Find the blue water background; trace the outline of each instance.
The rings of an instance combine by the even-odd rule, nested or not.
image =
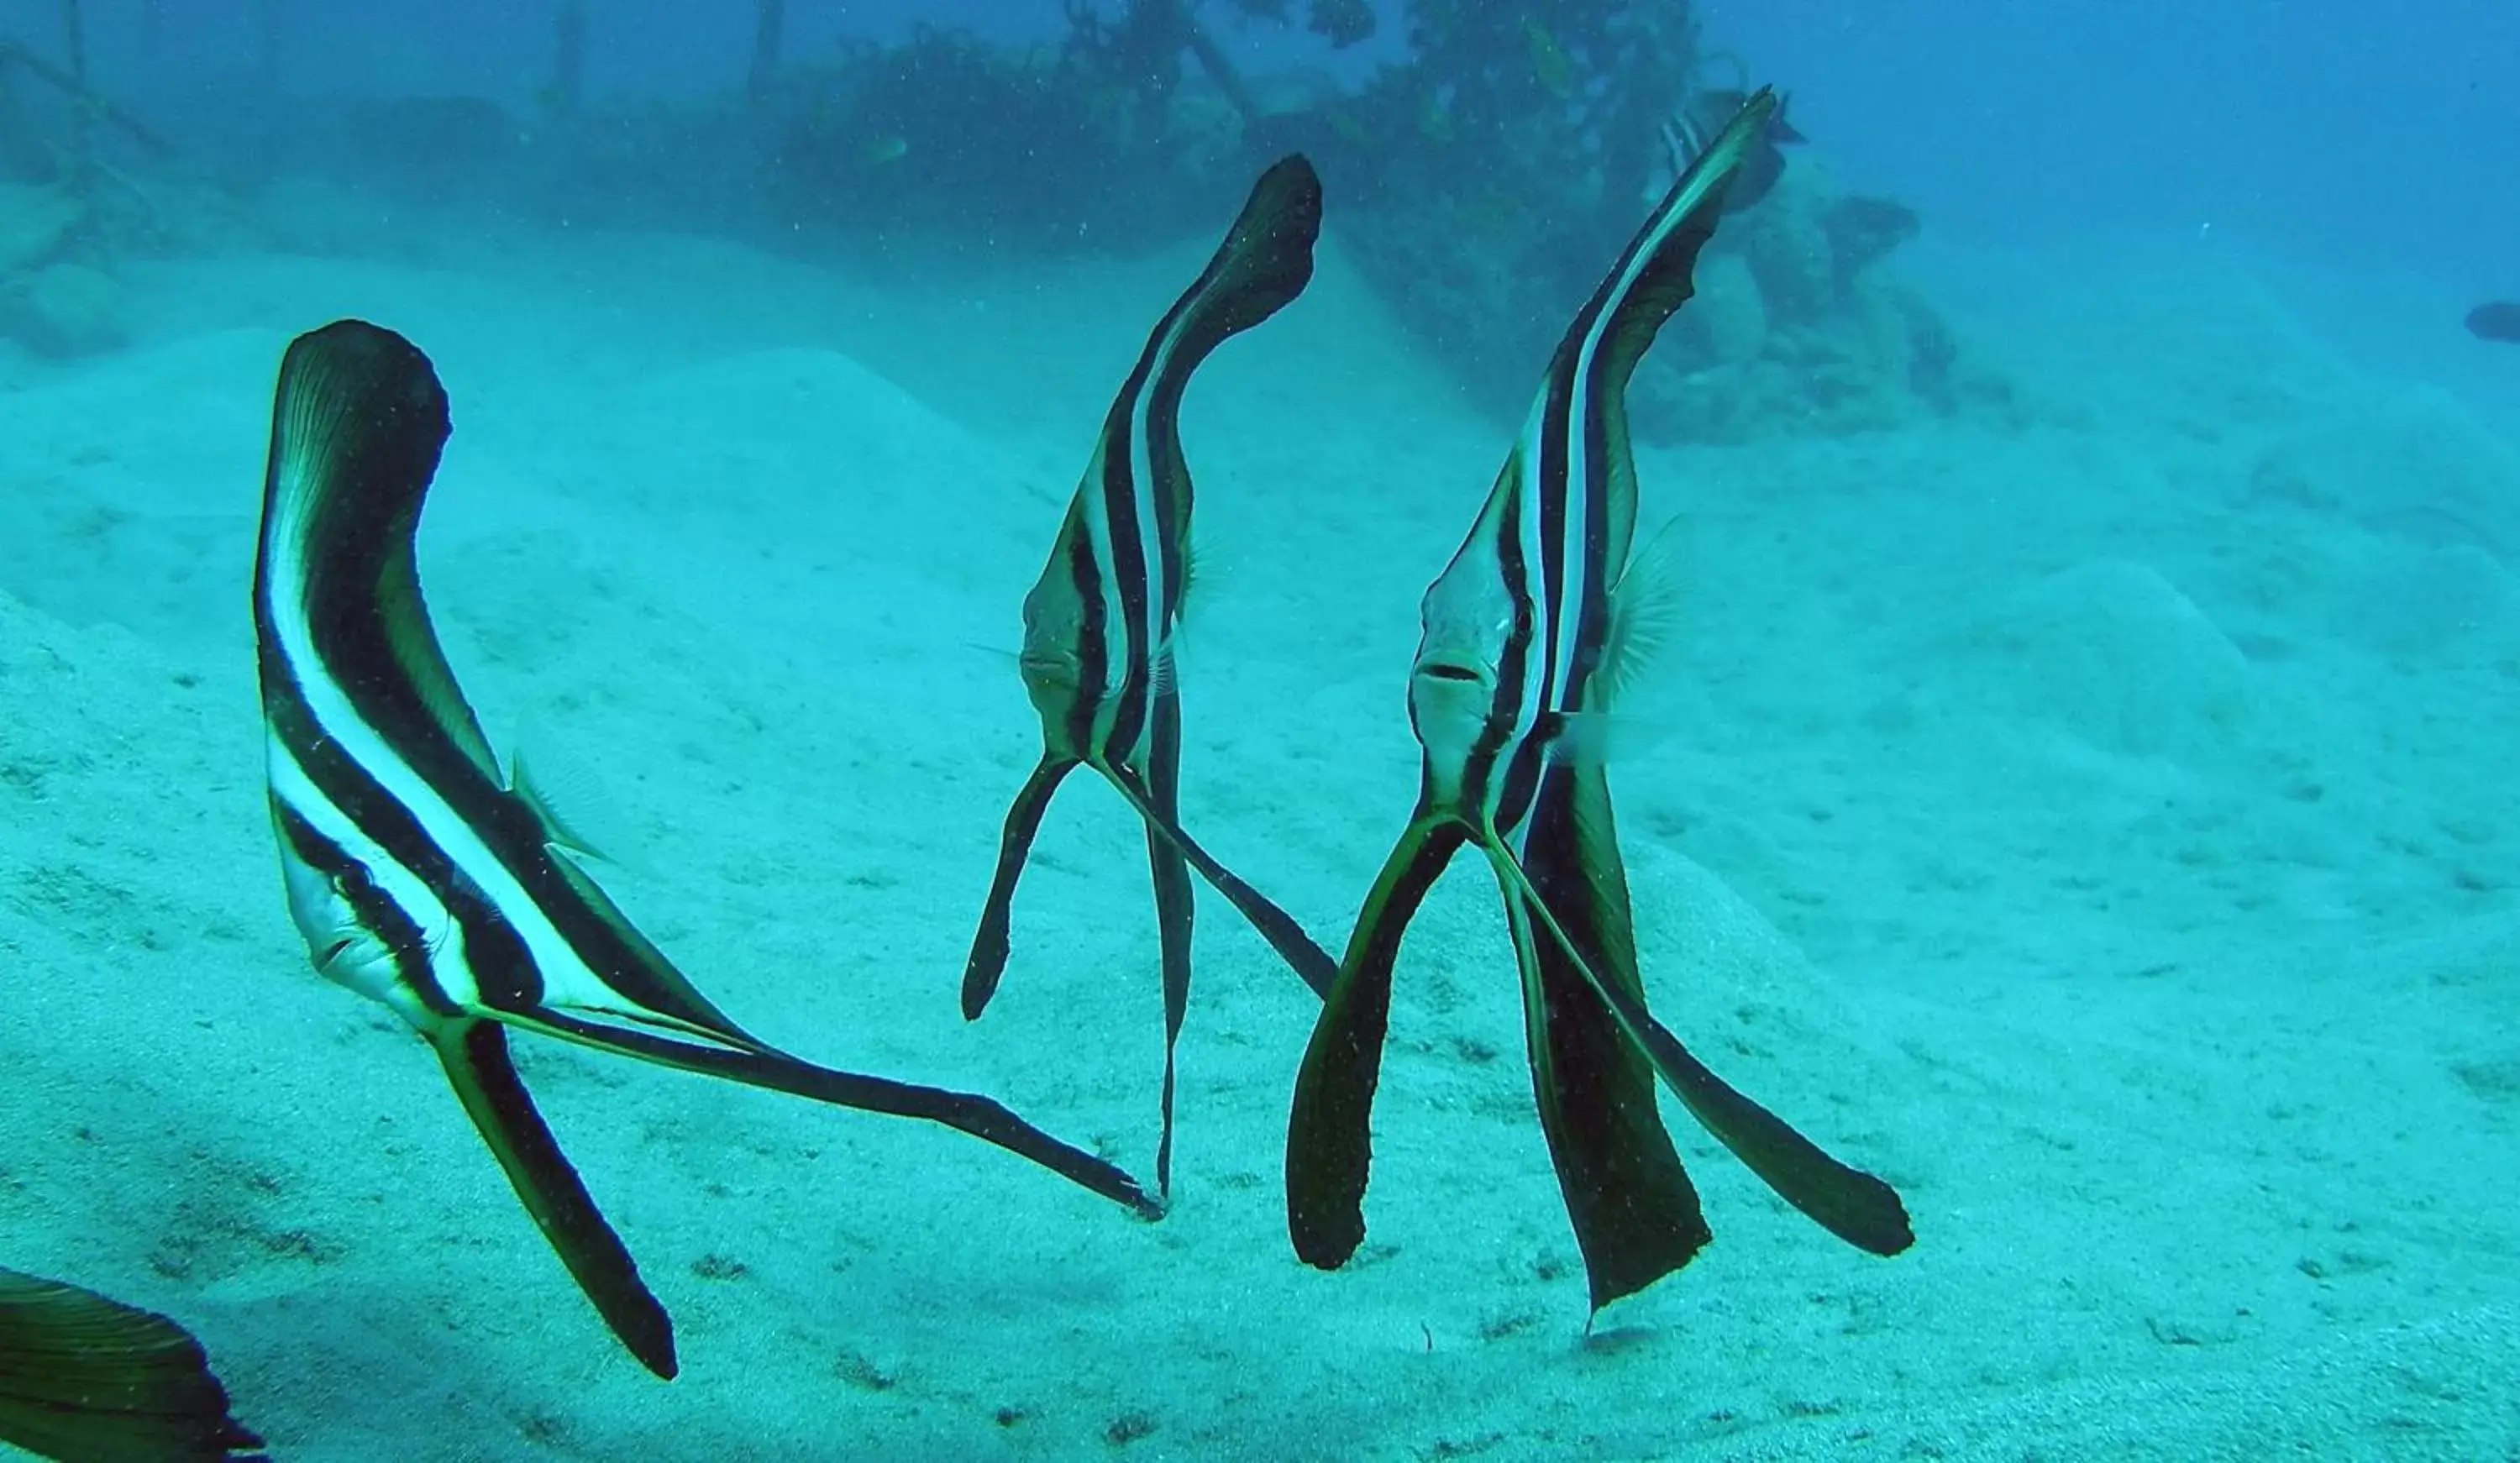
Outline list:
[[[1795,115],[1844,188],[1903,198],[1926,216],[1931,244],[2048,244],[2064,242],[2226,250],[2331,344],[2365,367],[2435,379],[2510,404],[2509,371],[2457,332],[2459,302],[2520,292],[2520,5],[2504,0],[2425,0],[2410,6],[2332,0],[2123,0],[2110,4],[1967,0],[1883,6],[1836,0],[1703,0],[1697,9],[1710,46],[1738,53],[1756,75],[1791,88]],[[552,4],[310,4],[303,0],[86,0],[91,61],[102,83],[180,129],[189,106],[218,107],[238,77],[254,74],[265,14],[276,4],[286,88],[488,96],[522,108],[550,78]],[[587,91],[690,98],[740,86],[751,44],[752,6],[677,0],[606,0],[589,8]],[[919,19],[1010,38],[1056,39],[1065,24],[1054,0],[790,0],[787,56],[806,61],[849,34],[898,38]],[[1300,30],[1235,22],[1211,0],[1215,29],[1247,66],[1317,65],[1356,71],[1398,52],[1406,10],[1380,0],[1381,34],[1336,59]],[[3,0],[0,28],[49,50],[62,25],[55,0]]]
[[[1966,238],[2036,239],[2087,231],[2193,231],[2206,223],[2283,243],[2320,261],[2430,273],[2474,292],[2520,292],[2520,7],[2503,0],[2424,0],[2409,6],[2331,0],[2127,0],[2106,4],[1990,0],[1878,6],[1839,0],[1700,0],[1709,44],[1740,53],[1757,74],[1793,88],[1795,114],[1850,187],[1898,194]],[[290,85],[527,98],[549,76],[550,5],[495,3],[292,5],[283,2],[284,62]],[[752,40],[749,5],[668,0],[604,0],[591,8],[588,90],[691,96],[739,85]],[[257,0],[162,0],[154,57],[142,48],[144,0],[89,0],[92,59],[109,87],[142,82],[158,104],[178,109],[187,82],[249,69],[260,35]],[[897,37],[919,17],[998,36],[1054,38],[1064,25],[1054,0],[790,0],[788,54],[809,58],[844,33]],[[1246,58],[1319,59],[1309,37],[1227,22],[1218,29]],[[42,45],[60,26],[54,0],[5,0],[0,26]],[[1392,0],[1381,0],[1382,33],[1358,55],[1389,54],[1406,28]]]

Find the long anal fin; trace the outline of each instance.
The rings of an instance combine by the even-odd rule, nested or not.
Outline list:
[[[1536,1097],[1564,1202],[1582,1253],[1594,1309],[1644,1288],[1689,1263],[1711,1238],[1698,1197],[1657,1110],[1654,1070],[1630,1041],[1574,957],[1544,931],[1516,889],[1503,891],[1525,988],[1526,1030]],[[1588,821],[1606,819],[1606,785],[1598,768],[1552,769],[1542,783],[1521,843],[1524,871],[1588,963],[1604,978],[1641,995],[1624,872],[1614,847],[1583,836]],[[1587,819],[1584,805],[1597,797],[1603,807]]]
[[[92,1463],[267,1463],[260,1440],[231,1416],[228,1396],[196,1338],[168,1317],[65,1283],[0,1267],[0,1441],[46,1457]]]
[[[1002,834],[1000,851],[987,899],[968,958],[962,986],[962,1010],[967,1019],[978,1019],[999,986],[1010,953],[1012,909],[1015,889],[1053,795],[1067,774],[1078,764],[1073,760],[1046,754],[1033,770],[1010,807]]]
[[[1211,886],[1219,890],[1316,995],[1326,998],[1337,978],[1339,967],[1290,915],[1215,860],[1171,818],[1153,804],[1146,787],[1123,770],[1109,777],[1153,831],[1160,834]]]
[[[703,1046],[645,1032],[595,1024],[554,1011],[521,1020],[538,1030],[587,1045],[680,1070],[716,1077],[852,1109],[932,1122],[957,1130],[1028,1160],[1148,1219],[1161,1218],[1163,1207],[1139,1182],[1110,1162],[1049,1135],[992,1098],[819,1066],[774,1048],[737,1049]]]
[[[623,1345],[656,1376],[671,1379],[678,1369],[670,1318],[640,1277],[635,1262],[600,1212],[535,1108],[513,1064],[503,1027],[492,1021],[458,1021],[436,1027],[428,1034],[454,1089],[520,1199],[574,1278]]]
[[[1897,1255],[1913,1244],[1912,1229],[1897,1192],[1879,1178],[1837,1161],[1772,1113],[1723,1082],[1701,1064],[1652,1016],[1639,997],[1594,971],[1508,851],[1489,843],[1485,849],[1502,881],[1517,886],[1551,935],[1564,949],[1660,1076],[1700,1124],[1785,1201],[1850,1244],[1876,1255]]]
[[[1366,1234],[1362,1207],[1371,1168],[1372,1110],[1388,1023],[1393,968],[1407,925],[1463,839],[1458,824],[1428,816],[1422,807],[1393,849],[1369,895],[1306,1047],[1291,1101],[1285,1156],[1285,1193],[1290,1240],[1300,1260],[1319,1268],[1336,1269],[1352,1257]]]

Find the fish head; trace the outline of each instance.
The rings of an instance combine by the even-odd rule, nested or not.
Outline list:
[[[1411,723],[1423,751],[1428,794],[1437,806],[1454,810],[1477,826],[1476,811],[1464,807],[1468,764],[1483,738],[1501,742],[1515,712],[1498,695],[1503,664],[1517,631],[1518,609],[1493,564],[1468,545],[1428,590],[1421,604],[1421,641],[1412,672],[1410,694]]]
[[[328,980],[392,1007],[412,1020],[417,1012],[391,948],[361,917],[348,880],[368,880],[366,871],[354,869],[346,876],[325,872],[298,856],[285,833],[280,842],[287,902],[317,972]]]
[[[1088,685],[1083,645],[1086,633],[1084,606],[1059,555],[1055,555],[1052,564],[1024,600],[1024,633],[1016,663],[1028,694],[1043,720],[1046,738],[1055,750],[1073,750],[1064,746],[1080,707],[1099,695],[1101,687]]]

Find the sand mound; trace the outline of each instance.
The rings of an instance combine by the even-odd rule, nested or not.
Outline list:
[[[2343,417],[2327,415],[2286,433],[2261,454],[2250,472],[2249,493],[2256,503],[2287,505],[2355,521],[2375,533],[2435,545],[2475,544],[2507,560],[2520,552],[2520,459],[2446,392],[2418,387],[2373,401],[2366,410]]]
[[[2149,565],[2102,558],[2054,574],[1947,643],[1958,676],[1995,707],[2025,720],[2047,724],[2098,749],[2127,756],[2199,760],[2216,756],[2249,733],[2254,697],[2245,656],[2188,597]]]

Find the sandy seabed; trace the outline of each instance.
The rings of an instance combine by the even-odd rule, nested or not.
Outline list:
[[[1007,650],[1108,395],[1199,250],[951,289],[878,289],[715,244],[584,238],[415,249],[396,262],[249,256],[136,269],[125,351],[0,372],[0,1255],[179,1315],[205,1339],[246,1418],[289,1460],[1107,1457],[1137,1459],[2520,1456],[2520,781],[2510,772],[2520,648],[2520,470],[2509,421],[2433,389],[2358,374],[2219,273],[2029,269],[1953,312],[2015,404],[1859,437],[1642,452],[1647,521],[1686,516],[1688,621],[1638,708],[1663,729],[1614,769],[1647,982],[1663,1018],[1728,1078],[1907,1195],[1919,1244],[1887,1263],[1830,1241],[1672,1111],[1718,1240],[1691,1267],[1587,1325],[1584,1283],[1535,1121],[1495,889],[1464,860],[1421,915],[1401,967],[1364,1256],[1338,1275],[1304,1269],[1284,1242],[1279,1177],[1285,1105],[1312,1000],[1220,900],[1203,898],[1173,1214],[1150,1225],[972,1141],[524,1039],[521,1061],[557,1131],[679,1324],[684,1375],[659,1384],[615,1347],[516,1203],[425,1051],[387,1012],[315,978],[284,909],[265,810],[247,590],[273,368],[292,333],[353,313],[407,332],[438,361],[457,425],[421,535],[438,628],[493,737],[599,789],[623,904],[738,1021],[819,1061],[992,1091],[1056,1132],[1150,1169],[1161,1034],[1142,837],[1115,794],[1082,779],[1058,803],[1017,906],[1013,963],[987,1019],[967,1028],[954,996],[1002,814],[1038,745]],[[1416,789],[1402,696],[1419,594],[1458,544],[1506,447],[1404,344],[1337,255],[1335,221],[1313,292],[1208,365],[1187,406],[1203,574],[1186,659],[1185,820],[1335,950]]]

